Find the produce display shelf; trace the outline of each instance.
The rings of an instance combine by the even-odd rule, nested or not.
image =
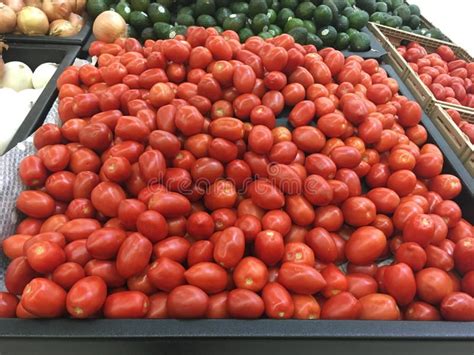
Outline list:
[[[44,62],[54,62],[60,65],[53,76],[46,86],[36,102],[20,126],[7,147],[7,151],[30,136],[43,122],[47,114],[51,108],[57,96],[58,92],[56,82],[63,70],[72,65],[80,50],[80,46],[66,46],[54,44],[45,45],[26,43],[15,43],[7,42],[10,48],[2,53],[5,62],[14,61],[20,61],[25,63],[33,70]]]
[[[7,34],[3,35],[5,41],[9,43],[17,42],[18,43],[25,43],[49,45],[51,44],[72,45],[83,46],[86,42],[90,36],[92,32],[92,20],[89,19],[85,21],[84,25],[79,33],[73,36],[66,37],[50,36],[29,36],[13,34]]]
[[[415,41],[424,46],[429,53],[434,52],[441,45],[445,45],[451,48],[457,57],[470,62],[474,61],[473,57],[462,48],[452,43],[429,38],[374,23],[369,23],[368,27],[378,39],[387,52],[386,62],[393,66],[398,75],[404,80],[423,109],[429,113],[434,109],[434,105],[438,104],[442,104],[454,109],[464,109],[474,113],[474,109],[464,106],[437,100],[431,91],[421,80],[418,75],[408,64],[396,49],[397,46],[404,42]]]
[[[102,353],[129,354],[133,353],[178,354],[235,354],[244,352],[261,354],[310,353],[328,351],[332,353],[379,354],[383,351],[393,354],[400,354],[428,352],[433,355],[442,354],[472,354],[474,350],[474,322],[430,322],[388,321],[270,320],[134,320],[130,319],[116,320],[75,320],[67,319],[45,320],[0,319],[0,353],[16,352],[53,353]],[[428,132],[430,141],[440,148],[445,158],[444,172],[457,175],[463,183],[463,193],[456,199],[468,220],[474,223],[474,211],[472,204],[474,193],[474,180],[427,114],[423,112],[422,123]],[[47,89],[53,87],[52,93],[48,96],[49,108],[57,95],[55,84],[57,77],[64,67],[71,64],[79,52],[80,47],[51,45],[46,48],[30,44],[13,44],[11,48],[16,48],[30,54],[32,49],[42,49],[34,59],[53,56],[45,50],[64,53],[60,67],[38,102],[45,96]],[[401,94],[415,101],[414,96],[394,69],[389,64],[380,64],[390,76],[398,81]],[[23,138],[17,137],[27,120],[22,125],[16,135],[17,142],[24,139],[35,130],[46,114],[42,112]],[[279,125],[288,125],[286,110],[277,121]],[[20,56],[19,60],[23,60],[34,68],[27,59]],[[1,280],[5,269],[0,271]],[[346,55],[354,54],[364,56],[360,53],[351,53]],[[4,58],[9,59],[7,51]]]

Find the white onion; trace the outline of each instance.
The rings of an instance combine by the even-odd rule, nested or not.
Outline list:
[[[47,17],[45,13],[36,7],[26,6],[18,13],[17,18],[17,22],[18,28],[23,34],[31,36],[40,35],[44,35],[48,32],[49,26],[49,22]]]
[[[30,109],[18,93],[11,89],[7,88],[0,89],[0,107],[2,107],[2,118],[7,118],[1,121],[0,138],[0,154],[2,154],[7,147],[13,137],[21,124],[24,120]]]
[[[12,9],[8,6],[2,3],[0,3],[0,34],[13,32],[16,26],[16,15],[13,9]]]
[[[95,20],[93,26],[93,32],[97,40],[103,41],[108,43],[112,43],[118,38],[124,37],[126,35],[127,25],[124,19],[117,13],[113,11],[105,11],[98,16]]]
[[[13,89],[17,91],[20,91],[24,89],[32,88],[32,76],[33,74],[30,68],[24,63],[17,61],[13,61],[5,64],[3,77],[0,83],[0,87],[4,87]]]
[[[63,19],[59,19],[52,22],[51,22],[49,30],[49,35],[53,36],[62,37],[67,37],[75,35],[79,32],[77,28],[72,23],[68,21]]]
[[[58,67],[58,65],[54,63],[44,63],[42,64],[36,68],[32,76],[32,83],[34,88],[37,89],[41,89],[45,87],[55,73]]]
[[[42,9],[47,16],[50,21],[61,19],[67,19],[69,16],[72,10],[71,6],[68,0],[43,0]]]
[[[20,91],[18,94],[21,99],[27,107],[31,109],[41,94],[43,90],[44,89],[27,89]]]

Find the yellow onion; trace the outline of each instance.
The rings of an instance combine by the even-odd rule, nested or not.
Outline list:
[[[79,31],[77,29],[72,23],[68,21],[63,19],[52,21],[49,28],[49,35],[53,36],[62,37],[67,37],[76,35]]]
[[[18,12],[25,6],[25,4],[23,0],[2,0],[3,3],[11,8],[13,11]]]
[[[86,5],[87,0],[68,0],[70,4],[72,11],[73,12],[82,15],[84,12]]]
[[[42,0],[25,0],[25,5],[27,6],[38,7],[36,8],[42,9]]]
[[[67,19],[72,11],[71,5],[68,0],[43,0],[42,9],[47,16],[50,21],[61,19]]]
[[[127,29],[127,25],[124,19],[117,13],[113,11],[105,11],[98,16],[95,20],[93,26],[93,32],[97,40],[103,41],[108,43],[112,43],[118,38],[125,37]]]
[[[16,19],[16,15],[13,9],[12,9],[8,6],[2,3],[0,3],[0,34],[5,33],[10,33],[14,31],[15,29],[17,20]]]
[[[17,21],[18,29],[24,34],[30,36],[44,35],[48,32],[49,26],[49,22],[47,17],[45,13],[36,7],[26,6],[18,13],[17,17]]]
[[[82,28],[84,24],[84,19],[79,15],[75,13],[71,13],[68,19],[68,21],[77,29],[78,33]]]

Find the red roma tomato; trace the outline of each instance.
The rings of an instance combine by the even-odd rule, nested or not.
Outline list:
[[[423,301],[427,302],[431,304],[439,304],[443,299],[446,296],[453,292],[453,284],[450,278],[449,274],[442,270],[435,268],[430,267],[422,270],[417,273],[416,276],[417,293],[419,298]]]
[[[313,266],[315,262],[315,258],[314,253],[310,247],[305,244],[301,242],[290,242],[285,245],[285,250],[282,262],[290,262],[306,264],[306,265]]]
[[[234,68],[233,77],[233,84],[234,86],[240,94],[251,93],[255,85],[256,81],[256,77],[255,73],[252,68],[248,65],[240,65]]]
[[[387,243],[384,233],[378,229],[370,226],[365,226],[357,229],[350,237],[345,246],[346,256],[350,262],[359,265],[366,265],[373,262],[382,255]]]
[[[274,210],[272,211],[268,211],[261,219],[262,229],[270,229],[278,232],[284,236],[290,231],[291,227],[291,218],[286,212],[278,210]]]
[[[440,312],[436,308],[429,304],[421,301],[417,301],[408,305],[405,312],[404,317],[406,320],[419,321],[437,321],[441,320]]]
[[[369,199],[364,197],[349,197],[342,205],[342,210],[346,223],[355,226],[361,226],[368,225],[375,220],[376,212],[376,207],[374,203]]]
[[[26,186],[33,187],[39,186],[43,185],[45,181],[47,176],[47,172],[45,167],[42,161],[39,157],[35,156],[29,156],[24,158],[21,162],[19,166],[19,175],[22,181]]]
[[[262,57],[263,64],[267,71],[282,71],[288,63],[288,55],[287,50],[281,47],[273,47],[266,53]]]
[[[177,193],[173,192],[158,192],[153,194],[148,204],[149,209],[161,213],[164,217],[169,218],[177,217],[188,214],[191,209],[191,204],[187,198]]]
[[[462,187],[460,180],[456,177],[452,175],[446,174],[442,174],[434,177],[430,182],[430,190],[440,194],[441,197],[446,200],[453,199],[460,194]]]
[[[237,227],[243,231],[245,238],[247,243],[253,241],[258,233],[262,230],[262,225],[259,219],[252,215],[243,215],[236,220],[235,225]]]
[[[118,251],[116,264],[118,273],[124,278],[128,278],[143,271],[149,262],[152,252],[153,246],[149,240],[139,233],[133,233],[126,238],[121,245]]]
[[[292,195],[286,197],[285,210],[291,218],[294,223],[301,226],[306,226],[310,224],[314,221],[315,217],[315,212],[313,207],[309,201],[304,197],[300,195]]]
[[[117,124],[115,128],[115,135],[123,140],[130,140],[138,142],[142,142],[148,139],[149,133],[150,135],[150,130],[147,125],[138,118],[133,116],[123,116],[117,120]]]
[[[411,268],[406,264],[400,263],[395,265],[389,266],[385,269],[383,276],[383,280],[387,293],[391,295],[397,302],[401,306],[405,306],[412,302],[416,294],[416,284],[415,277]]]
[[[412,172],[408,170],[398,170],[390,175],[387,181],[387,187],[393,190],[401,197],[406,196],[413,192],[416,185],[416,175]]]
[[[416,214],[407,219],[403,227],[403,238],[404,242],[417,242],[420,246],[425,247],[430,243],[434,235],[435,228],[435,224],[433,220],[430,215],[422,214]]]
[[[461,292],[454,292],[444,298],[441,304],[441,313],[444,319],[450,321],[474,321],[474,299],[469,295],[465,293]]]
[[[117,184],[109,182],[102,182],[93,189],[91,193],[91,199],[92,203],[97,210],[106,216],[111,217],[116,217],[118,214],[118,208],[121,201],[126,199],[125,193],[121,187]]]
[[[169,293],[167,301],[167,307],[168,313],[171,318],[204,318],[209,302],[209,298],[206,293],[197,287],[190,285],[183,285],[177,287]]]
[[[401,106],[398,112],[398,122],[404,127],[409,127],[417,125],[420,121],[422,116],[422,110],[420,106],[417,102],[413,101],[405,101]]]
[[[15,318],[16,316],[16,309],[19,303],[17,297],[13,295],[6,292],[0,292],[0,317],[3,318]]]
[[[100,310],[105,302],[107,295],[107,286],[101,278],[96,276],[89,276],[78,281],[67,294],[66,303],[68,313],[74,318],[87,318],[94,315]]]
[[[144,293],[137,291],[121,291],[109,295],[106,299],[104,306],[104,314],[105,318],[116,319],[123,319],[144,318],[148,312],[150,304],[148,297]]]
[[[259,292],[265,285],[268,281],[268,270],[266,265],[259,259],[252,257],[247,257],[242,259],[236,267],[233,273],[233,278],[236,288],[247,289],[255,292]]]
[[[274,265],[279,262],[282,258],[284,254],[284,243],[282,235],[278,232],[271,230],[264,230],[257,234],[255,241],[255,255],[267,265],[270,266]]]
[[[21,303],[25,310],[41,318],[55,318],[64,314],[66,307],[66,292],[54,282],[44,278],[36,278],[27,284],[22,294]]]
[[[248,139],[248,148],[258,154],[264,154],[269,153],[273,145],[273,138],[271,130],[267,127],[263,125],[257,125],[252,128],[249,134]]]
[[[212,136],[229,140],[234,142],[238,140],[243,138],[244,134],[244,128],[243,123],[239,120],[234,118],[228,117],[223,117],[212,121],[209,127],[209,131]]]
[[[283,95],[287,106],[294,106],[305,98],[305,89],[302,84],[296,83],[293,83],[286,85],[281,92]]]
[[[183,266],[177,262],[166,257],[161,257],[151,264],[151,265],[147,272],[147,276],[149,280],[152,285],[160,290],[167,292],[171,291],[176,287],[185,284],[185,270]]]
[[[156,182],[162,180],[166,172],[166,163],[164,155],[158,150],[148,150],[141,155],[139,159],[139,165],[141,174],[144,179],[147,183],[151,183]]]
[[[16,206],[19,210],[25,214],[30,217],[37,218],[46,218],[50,216],[54,213],[54,201],[49,195],[45,193],[40,191],[35,191],[29,190],[27,191],[22,191],[19,195],[16,202]]]
[[[445,271],[451,271],[454,267],[454,261],[452,257],[445,250],[440,248],[433,245],[430,245],[425,248],[425,250],[427,257],[427,261],[426,266],[431,267],[435,267],[441,269]]]
[[[69,290],[76,282],[85,277],[85,272],[82,266],[76,263],[72,262],[66,262],[55,269],[52,275],[52,281],[53,281],[66,290]]]
[[[267,89],[272,90],[281,90],[287,83],[287,77],[283,73],[276,71],[272,71],[274,72],[270,72],[265,76],[264,80],[264,84]]]
[[[228,280],[228,276],[226,270],[222,267],[214,263],[210,262],[201,262],[189,268],[184,274],[184,276],[188,284],[198,287],[202,290],[209,294],[213,294],[221,292],[226,288]]]
[[[324,146],[326,142],[326,139],[323,133],[317,128],[309,126],[302,126],[304,127],[299,127],[293,130],[292,139],[296,146],[300,149],[306,153],[316,153],[320,151]]]
[[[173,91],[170,86],[165,83],[157,83],[152,87],[150,91],[150,95],[149,99],[154,107],[158,108],[170,103],[174,99],[175,95]]]
[[[20,234],[16,234],[10,236],[3,240],[2,244],[2,248],[5,255],[12,260],[16,258],[24,255],[23,248],[24,250],[24,245],[26,241],[32,238],[32,235]]]
[[[65,254],[62,248],[56,244],[48,241],[40,241],[33,244],[26,249],[26,254],[28,262],[34,270],[40,273],[48,273],[54,271],[54,269],[60,265],[65,262],[66,258]]]
[[[328,232],[324,228],[318,227],[309,231],[306,235],[305,240],[307,245],[310,246],[314,253],[317,260],[328,263],[336,261],[337,255],[337,248],[334,240]]]
[[[474,238],[465,238],[458,241],[455,246],[454,251],[453,257],[455,262],[456,269],[463,274],[467,273],[474,270]]]
[[[302,264],[290,262],[284,262],[280,268],[278,275],[278,282],[280,283],[292,292],[300,294],[314,294],[322,290],[327,284],[322,276],[314,267]]]
[[[446,200],[441,202],[435,207],[433,212],[443,218],[449,228],[455,227],[458,222],[460,221],[462,213],[460,208],[456,202],[448,200]]]
[[[5,285],[7,290],[11,293],[17,295],[21,295],[26,285],[38,275],[31,267],[28,262],[26,257],[18,257],[11,262],[8,266],[5,273]]]
[[[422,269],[425,265],[427,260],[427,256],[425,252],[418,244],[413,242],[407,243],[402,243],[396,251],[395,256],[395,261],[399,263],[404,263],[411,267],[413,271],[417,272]]]
[[[155,319],[163,319],[168,318],[167,310],[166,306],[167,298],[167,294],[162,292],[157,292],[149,297],[149,300],[150,304],[148,312],[146,316],[146,318]]]
[[[240,289],[236,288],[229,292],[227,298],[227,309],[229,316],[234,318],[241,319],[255,319],[260,318],[263,314],[265,310],[264,302],[260,296],[254,292],[246,289]]]
[[[289,115],[289,122],[295,127],[303,126],[308,124],[314,117],[316,111],[315,109],[315,105],[312,101],[304,100],[297,103],[292,109]]]
[[[330,298],[323,303],[321,310],[321,319],[342,320],[353,320],[358,319],[361,309],[361,304],[351,293],[347,292],[342,292]]]
[[[400,198],[394,191],[387,188],[379,187],[381,188],[376,188],[372,189],[367,193],[367,197],[374,203],[376,207],[377,213],[387,213],[385,214],[393,213],[400,202]]]
[[[123,242],[126,238],[126,233],[122,230],[117,228],[107,227],[95,231],[87,238],[87,242],[86,247],[91,256],[97,259],[103,259],[105,260],[114,258]]]
[[[389,295],[378,293],[373,293],[375,294],[370,294],[363,297],[359,300],[361,308],[360,312],[359,319],[364,320],[400,320],[400,311],[396,303],[394,298]]]
[[[98,276],[104,280],[108,287],[119,287],[123,286],[127,281],[118,274],[115,263],[114,261],[96,260],[91,260],[85,265],[84,270],[87,276]]]
[[[369,275],[361,273],[351,273],[351,274],[346,275],[348,286],[347,292],[348,291],[358,299],[364,296],[369,294],[376,293],[378,289],[378,285],[375,279]]]
[[[338,168],[349,168],[349,169],[357,167],[361,161],[361,154],[356,148],[349,146],[339,146],[332,149],[330,153],[330,157],[335,163]]]
[[[294,311],[294,305],[293,300],[289,292],[279,283],[271,282],[265,286],[262,292],[262,296],[265,306],[265,313],[269,318],[278,319],[288,319],[293,317]]]
[[[204,239],[208,239],[214,231],[214,222],[211,216],[206,212],[201,211],[191,214],[187,221],[187,231],[190,236],[197,240]]]
[[[167,257],[180,263],[184,262],[187,259],[188,251],[191,245],[189,241],[182,237],[174,236],[162,240],[154,245],[153,250],[154,258]]]
[[[284,206],[285,202],[283,193],[279,189],[268,182],[263,180],[257,180],[249,185],[247,192],[251,198],[254,203],[258,206],[262,208],[270,210],[274,209],[278,209]]]
[[[342,115],[335,113],[332,113],[321,116],[318,120],[317,123],[317,128],[321,130],[327,137],[338,137],[342,136],[345,132],[347,127],[347,123],[346,119]]]
[[[207,240],[201,240],[194,243],[189,249],[187,259],[187,263],[189,267],[193,267],[192,266],[202,262],[209,262],[213,261],[213,252],[214,246],[212,242]]]
[[[43,125],[37,129],[34,135],[33,141],[34,145],[38,150],[47,145],[60,144],[62,137],[60,128],[54,124],[49,123]]]
[[[310,295],[296,295],[292,295],[294,307],[294,313],[293,317],[296,319],[305,320],[310,320],[319,319],[320,317],[321,310],[320,306],[314,297]]]
[[[305,160],[305,167],[309,175],[310,174],[315,174],[320,176],[327,180],[328,179],[332,179],[336,174],[337,168],[335,164],[330,158],[325,155],[316,153],[317,154],[312,154],[307,156]]]
[[[245,238],[243,232],[239,229],[235,227],[230,227],[224,230],[223,230],[215,244],[213,256],[215,261],[219,264],[226,268],[234,268],[239,262],[242,258],[244,254],[245,248]]]
[[[392,92],[390,88],[386,85],[382,84],[375,84],[371,86],[370,86],[367,91],[367,98],[371,101],[377,105],[385,104],[386,103],[390,101],[392,97]]]
[[[35,219],[28,217],[19,223],[17,227],[15,232],[18,234],[23,234],[30,235],[32,236],[37,234],[40,233],[41,227],[43,223],[43,221],[38,219]]]
[[[322,290],[321,292],[324,297],[329,298],[333,297],[342,292],[347,291],[348,287],[348,282],[345,275],[335,264],[330,264],[324,268],[321,272],[321,274],[325,280],[327,284]]]

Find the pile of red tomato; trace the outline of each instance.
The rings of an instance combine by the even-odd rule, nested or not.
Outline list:
[[[405,46],[401,46],[397,49],[401,55],[405,58],[411,67],[419,76],[421,80],[431,91],[436,99],[450,103],[474,108],[474,62],[467,62],[457,57],[451,48],[445,45],[439,46],[435,53],[428,53],[424,47],[416,42],[412,42]],[[469,138],[472,143],[474,143],[474,124],[461,119],[459,112],[450,109],[448,112],[452,119]]]
[[[427,133],[421,124],[421,106],[398,94],[398,86],[374,60],[353,56],[346,59],[340,51],[297,45],[289,34],[266,40],[253,36],[240,45],[236,32],[190,27],[186,36],[162,41],[146,41],[143,48],[135,39],[121,39],[112,44],[94,42],[89,53],[98,56],[98,66],[69,67],[58,80],[62,126],[43,125],[34,136],[37,153],[24,159],[19,166],[20,179],[30,188],[19,194],[16,207],[27,216],[3,243],[3,250],[11,260],[4,279],[9,293],[0,293],[0,315],[4,317],[39,318],[65,317],[146,318],[221,318],[439,320],[474,321],[474,236],[471,224],[462,219],[460,207],[452,200],[462,191],[459,178],[442,173],[443,156],[437,146],[426,144]],[[289,107],[288,128],[275,124],[285,107]]]

